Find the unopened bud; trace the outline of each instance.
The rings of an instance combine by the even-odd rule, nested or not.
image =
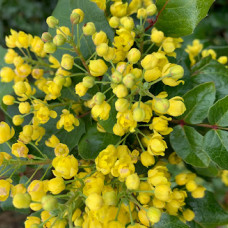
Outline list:
[[[47,25],[51,28],[55,28],[59,23],[59,20],[53,16],[49,16],[46,20]]]
[[[82,82],[84,86],[88,88],[92,88],[93,87],[95,82],[94,77],[88,76],[87,76],[83,78],[83,82]]]
[[[60,46],[64,44],[66,40],[64,36],[62,34],[58,34],[54,37],[53,42],[56,46]]]
[[[112,75],[111,74],[112,80],[114,83],[120,83],[122,81],[122,77],[123,77],[121,73],[118,71],[114,71]]]
[[[42,204],[43,209],[49,212],[55,210],[58,206],[58,202],[56,198],[50,195],[47,195],[43,197],[41,202]]]
[[[133,74],[127,74],[123,79],[123,81],[124,85],[128,88],[132,88],[135,84],[135,78]]]
[[[96,32],[96,28],[93,22],[89,22],[87,23],[82,27],[84,35],[89,36],[87,35],[92,35]]]
[[[169,105],[169,100],[168,100],[164,98],[157,98],[153,100],[153,107],[154,111],[160,113],[160,114],[164,114],[168,111],[170,104]]]
[[[140,122],[144,120],[145,118],[145,112],[142,108],[138,107],[134,109],[133,112],[133,119],[138,122]]]
[[[171,67],[170,71],[172,78],[177,79],[179,79],[183,77],[184,75],[184,70],[182,66],[178,65]]]
[[[102,104],[106,97],[103,93],[99,92],[97,92],[93,98],[94,102],[99,105]]]
[[[73,25],[78,24],[80,20],[80,15],[77,13],[72,13],[70,16],[70,20]]]
[[[44,50],[46,53],[50,53],[51,54],[55,52],[56,50],[56,45],[55,44],[51,42],[48,42],[44,44]]]
[[[55,76],[53,80],[56,84],[61,86],[64,85],[64,84],[66,80],[64,77],[65,76],[60,75],[56,75],[58,76]]]
[[[41,35],[43,36],[41,37],[43,42],[47,42],[51,41],[53,37],[52,36],[49,32],[45,32]]]

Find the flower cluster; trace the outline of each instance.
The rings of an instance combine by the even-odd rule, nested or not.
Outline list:
[[[6,41],[8,49],[4,59],[7,66],[1,68],[0,75],[2,83],[12,83],[14,94],[5,95],[2,101],[4,105],[17,107],[19,113],[11,117],[14,128],[5,122],[0,122],[0,144],[6,143],[12,153],[0,152],[0,164],[2,168],[0,175],[7,178],[0,180],[0,201],[4,201],[11,197],[15,208],[28,208],[41,214],[28,216],[24,224],[26,228],[50,227],[54,228],[65,227],[81,227],[86,228],[119,227],[138,228],[149,227],[159,222],[164,212],[177,217],[184,222],[192,221],[195,215],[191,208],[187,206],[185,201],[189,192],[193,198],[203,198],[206,190],[201,181],[196,175],[185,168],[181,159],[175,152],[167,152],[166,136],[172,132],[173,119],[183,114],[186,110],[183,97],[177,96],[170,97],[163,87],[173,87],[183,84],[184,68],[175,63],[176,49],[181,47],[183,40],[179,38],[168,37],[161,31],[154,27],[150,30],[145,29],[149,18],[155,18],[158,14],[156,5],[150,0],[132,0],[130,4],[119,1],[113,1],[110,6],[109,25],[116,31],[113,40],[104,31],[96,29],[96,25],[92,21],[82,25],[82,35],[78,34],[79,26],[83,23],[85,15],[81,9],[73,9],[70,18],[72,29],[60,24],[58,19],[53,16],[47,17],[47,23],[52,33],[46,32],[40,37],[12,30]],[[77,147],[63,143],[58,135],[59,130],[76,134],[84,117],[92,116],[90,120],[97,124],[97,130],[105,135],[107,130],[102,123],[111,120],[111,114],[115,121],[112,126],[113,135],[120,138],[118,144],[107,144],[94,160],[84,160],[77,152]],[[203,57],[210,55],[216,60],[216,53],[212,50],[203,50],[200,42],[196,40],[186,48],[193,66],[201,50]],[[33,175],[23,183],[14,184],[12,177],[19,167],[33,165],[38,166]],[[79,47],[83,38],[88,39],[94,43],[95,51],[87,60]],[[41,178],[35,180],[34,175],[42,168],[46,170]],[[94,0],[103,11],[106,7],[105,1]],[[179,173],[174,174],[168,169],[172,166],[178,167]],[[59,59],[56,54],[60,49],[66,51]],[[223,64],[227,63],[227,58],[221,57],[217,60]],[[5,176],[12,167],[16,170],[9,175]],[[67,90],[71,92],[71,96],[65,96]],[[51,170],[49,178],[45,175]],[[73,32],[77,28],[77,37]],[[55,127],[49,128],[55,122]]]

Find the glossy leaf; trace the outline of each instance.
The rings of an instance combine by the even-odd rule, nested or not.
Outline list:
[[[163,213],[160,221],[152,226],[155,228],[188,228],[189,226],[185,224],[178,219],[178,217],[169,215],[170,214],[164,213]]]
[[[208,119],[211,124],[221,126],[223,127],[228,126],[228,96],[227,96],[222,99],[219,100],[210,108],[209,113]]]
[[[226,96],[227,96],[228,75],[228,69],[223,65],[214,60],[210,60],[210,58],[204,58],[197,64],[193,67],[192,78],[193,82],[196,84],[201,84],[207,82],[213,82],[215,83],[216,91],[216,97],[220,99]]]
[[[188,35],[192,33],[200,21],[207,16],[208,11],[215,0],[162,0],[157,1],[158,11],[162,10],[162,9],[166,2],[169,2],[161,13],[156,24],[156,28],[157,28],[165,32],[166,36],[177,37]]]
[[[212,105],[215,99],[215,86],[213,82],[208,82],[210,83],[205,83],[198,86],[197,86],[188,92],[183,96],[185,105],[186,106],[186,110],[182,117],[183,119],[184,117],[185,122],[193,124],[202,123],[202,122],[207,116],[208,111],[209,109]]]
[[[206,192],[204,198],[197,199],[190,197],[188,197],[187,203],[190,205],[193,210],[195,214],[195,216],[194,220],[198,223],[202,225],[204,227],[211,227],[211,226],[215,227],[219,225],[227,224],[228,222],[228,214],[219,204],[216,200],[212,192]]]
[[[204,149],[210,157],[212,161],[213,161],[220,167],[224,169],[228,169],[228,133],[227,131],[219,130],[210,130],[204,137],[204,141],[203,145]]]
[[[193,166],[198,167],[206,167],[210,164],[210,159],[206,152],[204,151],[202,147],[203,141],[203,136],[199,133],[193,128],[188,126],[183,126],[183,127],[179,125],[173,128],[173,132],[170,135],[170,142],[174,150],[185,162]]]
[[[120,139],[120,137],[114,135],[109,133],[104,133],[98,132],[96,124],[93,124],[92,126],[87,129],[86,133],[79,142],[78,149],[80,156],[84,159],[95,159],[99,153],[100,152],[104,149],[110,144],[114,144],[115,145]]]

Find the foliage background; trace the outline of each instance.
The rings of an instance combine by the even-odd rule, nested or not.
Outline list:
[[[47,17],[51,14],[58,0],[20,0],[22,1],[14,0],[0,0],[0,45],[4,46],[4,37],[9,34],[11,27],[15,30],[22,30],[33,35],[41,35],[47,28],[45,21]],[[185,38],[185,42],[190,42],[195,38],[203,40],[206,46],[224,46],[228,45],[228,0],[216,0],[212,8],[210,9],[209,16],[201,22],[193,34]],[[14,212],[0,212],[0,228],[18,228],[23,227],[23,222],[26,216],[18,214],[14,214]],[[216,183],[215,183],[218,187],[218,195],[217,195],[220,200],[220,202],[224,204],[224,206],[228,207],[228,193],[224,199],[224,194],[227,190],[222,186]],[[219,194],[220,192],[223,194]]]

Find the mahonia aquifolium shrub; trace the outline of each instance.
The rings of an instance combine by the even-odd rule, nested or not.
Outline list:
[[[164,212],[177,217],[184,223],[192,221],[195,215],[192,209],[186,205],[186,199],[190,196],[194,198],[203,198],[206,190],[197,175],[184,167],[182,159],[173,151],[165,160],[165,152],[168,147],[165,138],[174,130],[170,125],[173,120],[184,113],[186,109],[183,98],[179,96],[169,97],[165,91],[156,94],[156,87],[159,82],[172,88],[184,83],[184,70],[182,66],[169,61],[170,57],[176,58],[176,49],[180,48],[183,42],[182,38],[166,37],[163,32],[153,26],[149,35],[145,32],[151,28],[146,28],[147,19],[158,14],[156,5],[150,0],[138,1],[133,0],[130,4],[115,0],[111,5],[109,24],[115,31],[114,40],[111,44],[105,31],[96,31],[96,25],[92,21],[83,25],[83,35],[76,37],[72,35],[84,18],[84,12],[80,9],[74,9],[69,18],[72,28],[59,24],[58,18],[51,16],[47,18],[48,27],[57,33],[53,36],[47,31],[40,37],[12,30],[10,35],[6,37],[7,52],[4,58],[6,64],[11,65],[2,68],[0,74],[2,83],[13,83],[14,96],[5,94],[2,101],[7,106],[18,104],[19,115],[14,115],[12,119],[13,127],[5,122],[0,122],[0,143],[9,145],[12,154],[0,151],[1,176],[6,178],[0,180],[0,202],[12,198],[13,207],[20,209],[28,208],[40,214],[28,216],[25,224],[25,228],[51,227],[118,228],[126,227],[131,228],[150,227],[159,222]],[[71,132],[81,124],[80,118],[90,115],[97,124],[97,130],[105,134],[105,130],[100,121],[108,121],[112,111],[116,111],[116,119],[112,130],[114,135],[119,136],[119,143],[109,145],[93,160],[83,160],[78,154],[72,153],[68,145],[63,143],[56,133],[45,130],[44,125],[53,119],[57,119],[55,130],[62,129],[67,132]],[[210,49],[203,50],[203,46],[198,39],[186,48],[192,67],[201,58],[210,56],[222,64],[227,64],[227,57],[223,56],[217,59],[216,52]],[[35,172],[26,182],[14,185],[12,179],[17,169],[27,165],[37,166]],[[97,50],[88,60],[84,58],[80,49],[80,43],[84,36],[91,38]],[[78,100],[66,98],[61,95],[62,89],[74,86]],[[183,168],[183,172],[174,176],[169,172],[168,164]],[[45,136],[45,147],[53,156],[47,156],[40,148],[40,143]],[[42,165],[46,167],[46,172],[38,179],[33,178]],[[90,98],[86,97],[88,91],[102,86],[108,89],[94,92]],[[59,62],[55,55],[56,51],[61,48],[66,51]],[[136,170],[137,163],[148,170],[142,175]],[[105,1],[95,1],[103,11],[106,6]],[[228,185],[227,170],[222,173],[222,180]],[[46,179],[47,173],[51,168],[53,175],[50,179]],[[132,146],[126,142],[134,135]],[[146,52],[143,46],[143,42],[150,45]],[[7,177],[8,169],[16,169]],[[30,148],[36,150],[36,155],[30,153]],[[81,79],[74,85],[74,77]],[[61,46],[68,43],[68,48]],[[57,106],[62,112],[56,111]],[[26,122],[28,115],[31,120]],[[8,141],[14,138],[14,143]]]

